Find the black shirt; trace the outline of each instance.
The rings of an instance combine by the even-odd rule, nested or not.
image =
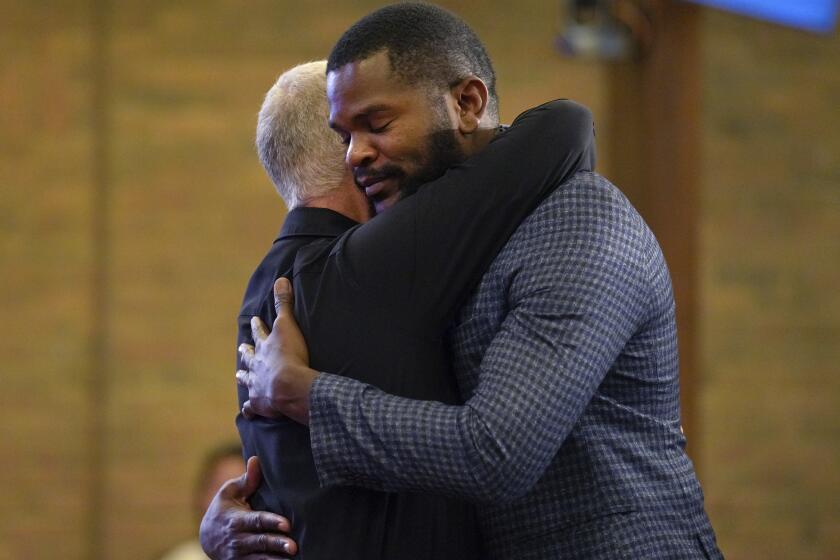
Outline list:
[[[587,109],[568,101],[554,101],[523,113],[508,131],[499,135],[482,151],[363,226],[328,209],[299,208],[289,212],[280,235],[250,281],[239,318],[239,342],[252,343],[249,321],[256,314],[269,326],[275,318],[271,285],[279,275],[293,280],[296,316],[308,343],[312,368],[353,377],[399,396],[455,404],[461,402],[451,372],[443,335],[456,310],[517,226],[546,195],[578,171],[594,168],[594,142],[591,117]],[[382,493],[354,487],[320,488],[311,454],[308,428],[289,420],[245,419],[236,418],[246,456],[259,455],[265,481],[251,501],[253,507],[289,516],[303,559],[359,558],[430,559],[465,559],[481,557],[472,506],[454,498],[414,493]],[[240,388],[239,405],[247,398],[247,390]]]

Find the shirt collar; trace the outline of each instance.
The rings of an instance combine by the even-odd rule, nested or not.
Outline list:
[[[336,237],[341,235],[359,223],[331,209],[308,207],[296,207],[287,214],[276,241],[286,238],[302,236],[323,237]]]

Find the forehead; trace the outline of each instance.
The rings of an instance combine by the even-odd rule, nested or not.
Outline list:
[[[355,118],[366,113],[372,108],[406,108],[423,101],[425,97],[420,92],[420,88],[410,86],[393,71],[386,52],[382,51],[365,59],[347,64],[330,72],[327,77],[327,94],[330,106],[330,120],[335,121]]]

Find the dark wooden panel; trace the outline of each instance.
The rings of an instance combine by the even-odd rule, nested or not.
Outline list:
[[[607,77],[611,125],[607,148],[612,167],[612,177],[633,202],[657,236],[669,265],[676,299],[679,337],[683,423],[689,442],[689,452],[696,461],[697,450],[695,444],[699,429],[696,406],[697,370],[697,276],[699,255],[697,241],[700,214],[698,204],[701,185],[700,120],[700,72],[701,66],[698,31],[698,7],[668,0],[655,0],[645,4],[653,24],[653,40],[648,50],[637,60],[615,65]]]

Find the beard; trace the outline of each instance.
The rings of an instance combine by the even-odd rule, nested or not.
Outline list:
[[[451,167],[463,162],[467,157],[457,139],[455,131],[448,128],[444,128],[431,133],[428,137],[426,150],[427,160],[419,171],[410,175],[404,173],[399,187],[401,199],[417,192],[422,185],[440,177]]]

